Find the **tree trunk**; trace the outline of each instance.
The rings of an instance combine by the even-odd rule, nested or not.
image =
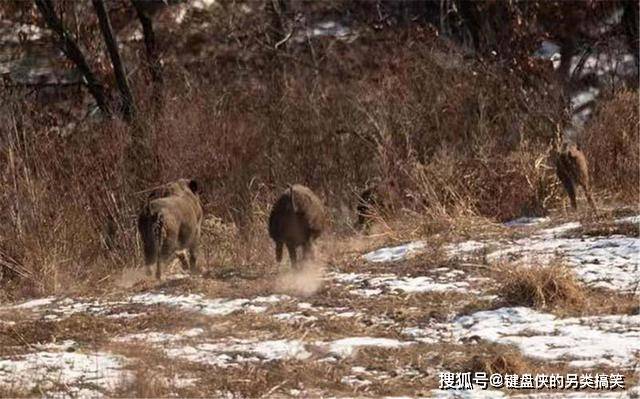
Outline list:
[[[146,10],[144,1],[140,0],[131,0],[136,12],[139,20],[142,26],[147,59],[150,75],[153,82],[159,84],[163,84],[162,64],[154,32],[152,19]]]
[[[623,9],[622,22],[627,37],[627,41],[635,60],[637,71],[640,75],[640,54],[639,25],[639,4],[637,0],[626,0],[623,4]]]
[[[153,28],[153,21],[148,11],[148,4],[141,0],[131,0],[132,4],[135,9],[143,30],[143,34],[147,63],[147,68],[152,81],[153,89],[152,98],[155,112],[160,111],[162,104],[162,88],[164,84],[162,62],[158,46]]]
[[[108,105],[107,98],[102,85],[95,76],[91,69],[78,45],[64,27],[61,21],[56,14],[51,0],[35,0],[36,6],[43,17],[47,25],[58,37],[63,53],[73,62],[83,75],[85,82],[89,91],[94,98],[100,110],[107,115],[111,115],[111,111]]]
[[[128,83],[124,66],[120,57],[117,41],[112,29],[108,14],[103,0],[92,0],[98,18],[101,31],[103,35],[112,64],[117,83],[122,99],[122,109],[124,116],[127,121],[131,121],[135,113],[135,107],[133,101],[133,97]]]

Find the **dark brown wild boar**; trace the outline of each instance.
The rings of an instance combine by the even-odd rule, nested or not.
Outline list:
[[[325,208],[321,201],[309,188],[299,184],[295,184],[286,189],[273,206],[269,219],[269,234],[276,244],[276,260],[281,263],[284,244],[286,244],[293,268],[297,266],[297,256],[296,251],[299,246],[303,247],[303,259],[313,258],[312,244],[323,232],[327,224],[327,216]]]

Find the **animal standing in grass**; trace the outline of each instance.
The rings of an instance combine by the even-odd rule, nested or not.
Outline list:
[[[202,206],[198,197],[198,185],[196,181],[187,179],[181,179],[153,191],[140,212],[138,219],[138,227],[144,250],[145,265],[147,274],[151,275],[151,265],[156,263],[156,279],[161,280],[161,273],[162,264],[170,261],[177,255],[184,269],[194,273],[198,271],[197,261],[203,214]],[[188,251],[188,260],[183,252]]]
[[[575,211],[577,208],[576,193],[577,185],[581,186],[585,192],[586,199],[595,213],[596,207],[591,194],[589,180],[588,165],[584,154],[575,143],[563,142],[558,152],[557,152],[555,161],[557,176],[562,183],[570,199],[571,205]]]
[[[303,259],[313,259],[313,243],[323,232],[327,224],[327,217],[325,208],[320,199],[306,186],[295,184],[286,189],[273,206],[269,219],[269,235],[274,241],[276,246],[275,250],[277,263],[282,261],[283,245],[287,247],[292,266],[297,267],[297,255],[296,251],[298,247],[303,247]]]

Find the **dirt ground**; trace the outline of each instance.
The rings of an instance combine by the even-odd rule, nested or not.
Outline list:
[[[320,245],[322,256],[294,272],[286,262],[262,277],[210,271],[202,276],[183,275],[175,264],[173,274],[159,284],[139,270],[128,270],[114,280],[114,290],[98,297],[50,297],[0,305],[0,396],[143,397],[372,397],[385,396],[438,397],[555,397],[582,396],[638,397],[640,330],[637,210],[620,210],[596,220],[558,214],[547,218],[530,218],[459,234],[407,241],[360,234],[336,243],[327,238]],[[533,390],[446,391],[439,389],[441,372],[480,372],[506,374],[624,374],[625,389],[599,391]],[[531,289],[543,299],[527,304],[527,283],[536,280]],[[527,270],[531,277],[514,277],[514,270]],[[521,292],[514,296],[514,284],[522,284]],[[537,271],[555,270],[549,278]],[[553,276],[565,272],[568,282]]]

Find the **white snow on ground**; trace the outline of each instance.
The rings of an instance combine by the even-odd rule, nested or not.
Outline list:
[[[504,222],[505,226],[512,227],[523,227],[532,226],[547,222],[551,219],[547,217],[522,217],[517,219],[512,220],[505,223]]]
[[[426,243],[423,241],[417,241],[398,246],[381,248],[363,255],[363,258],[370,262],[395,262],[406,259],[410,256],[424,251],[426,247]]]
[[[450,257],[458,257],[482,250],[487,247],[487,244],[479,241],[473,240],[465,241],[453,244],[449,244],[444,247]]]
[[[640,215],[635,215],[637,216],[630,216],[617,219],[613,222],[619,224],[624,223],[628,223],[639,224],[640,222]]]
[[[525,356],[547,361],[567,361],[569,366],[583,369],[596,367],[602,365],[623,368],[631,367],[640,353],[640,315],[593,316],[562,319],[550,314],[540,312],[524,307],[512,307],[488,311],[480,311],[468,316],[461,316],[448,325],[442,324],[422,329],[418,328],[405,329],[404,333],[422,341],[433,339],[437,342],[445,339],[449,335],[451,339],[465,341],[471,338],[478,338],[497,343],[517,345]]]
[[[8,308],[15,309],[31,309],[41,307],[50,304],[56,300],[56,297],[45,297],[27,301],[17,305],[11,306]]]
[[[315,321],[319,319],[319,317],[332,318],[354,318],[367,316],[359,311],[355,311],[347,307],[333,307],[333,308],[321,306],[316,306],[306,302],[301,302],[297,304],[299,311],[273,314],[272,316],[277,319],[285,321],[300,321],[304,322],[311,321]]]
[[[336,355],[340,357],[347,357],[352,355],[358,348],[363,347],[397,348],[413,344],[416,342],[405,342],[387,338],[361,337],[350,337],[341,339],[328,343],[319,343],[320,346],[327,347],[330,354]]]
[[[312,355],[306,350],[303,342],[296,340],[279,340],[255,341],[236,339],[228,339],[212,343],[202,343],[194,345],[170,347],[164,349],[167,356],[181,359],[193,362],[211,365],[221,367],[227,367],[231,365],[246,362],[250,362],[267,361],[289,359],[307,359]]]
[[[569,265],[573,266],[577,276],[589,286],[630,292],[636,289],[640,276],[640,269],[638,265],[638,257],[640,253],[640,239],[635,237],[619,236],[571,238],[554,238],[550,236],[535,236],[520,239],[498,250],[487,255],[487,259],[492,262],[508,259],[513,261],[518,260],[522,262],[545,263],[557,256],[564,257]]]
[[[63,385],[80,394],[84,397],[99,397],[105,391],[111,391],[121,384],[129,380],[131,376],[127,371],[123,370],[124,358],[103,352],[91,352],[85,353],[69,352],[65,349],[70,343],[63,345],[49,345],[40,352],[0,359],[0,386],[6,389],[31,390],[37,387],[41,389],[50,389]],[[97,388],[96,390],[85,388],[88,384]],[[83,392],[78,392],[79,386],[84,386]]]
[[[117,301],[115,302],[101,302],[97,300],[91,300],[83,298],[71,299],[73,298],[65,298],[47,297],[45,298],[35,299],[17,305],[0,307],[0,313],[9,312],[16,310],[24,311],[28,311],[37,316],[42,316],[45,320],[52,321],[56,321],[62,318],[70,316],[77,313],[87,313],[97,315],[106,315],[107,317],[116,318],[120,316],[117,313],[111,314],[112,308],[115,307],[128,304],[128,302]],[[124,317],[132,317],[132,314],[125,312]]]
[[[303,360],[311,357],[311,350],[325,353],[336,358],[344,358],[353,355],[358,348],[367,347],[398,348],[409,345],[415,344],[415,341],[399,341],[395,339],[371,337],[350,337],[326,342],[322,341],[310,342],[295,339],[263,340],[228,338],[211,341],[201,340],[196,344],[181,342],[189,337],[184,333],[175,334],[161,333],[148,333],[146,334],[136,334],[119,337],[116,341],[124,341],[139,340],[154,344],[163,350],[168,357],[220,367],[227,367],[234,364],[249,362],[266,362],[276,360],[298,359]]]
[[[273,295],[265,297],[258,297],[251,299],[233,299],[219,298],[209,299],[197,294],[183,295],[179,295],[175,296],[162,293],[146,293],[133,296],[129,299],[134,303],[152,305],[159,304],[176,307],[184,310],[198,312],[211,316],[226,315],[241,310],[246,310],[259,313],[265,311],[269,305],[284,300],[289,299],[289,297],[284,295]]]
[[[618,235],[603,237],[579,237],[571,238],[562,236],[581,227],[580,222],[569,222],[550,228],[544,229],[531,236],[510,242],[498,241],[479,241],[471,240],[446,246],[447,253],[453,257],[466,255],[483,249],[497,248],[486,255],[486,260],[491,263],[507,260],[522,263],[544,264],[557,257],[564,258],[575,270],[577,277],[592,287],[632,292],[637,289],[640,279],[640,238]],[[631,216],[615,220],[616,223],[640,223],[640,216]],[[522,227],[521,221],[510,225],[512,227]]]
[[[541,230],[538,236],[542,236],[546,238],[552,238],[559,235],[564,234],[577,229],[581,227],[581,222],[569,222],[554,227]]]
[[[464,272],[457,270],[450,270],[448,273],[435,275],[434,277],[426,276],[411,277],[403,276],[398,276],[391,273],[381,274],[359,273],[334,273],[330,275],[337,283],[343,284],[350,288],[350,292],[364,296],[375,296],[390,291],[400,291],[406,293],[439,292],[451,291],[456,292],[470,292],[472,289],[468,281],[459,281]]]
[[[192,338],[204,333],[203,328],[195,328],[187,330],[175,334],[160,332],[151,332],[130,334],[128,335],[115,338],[115,342],[125,342],[138,341],[146,343],[158,343],[171,342],[188,338]]]
[[[74,299],[70,298],[58,299],[51,297],[33,300],[15,306],[0,307],[0,312],[7,312],[17,309],[30,311],[48,321],[55,321],[79,313],[85,313],[104,316],[111,318],[128,318],[135,317],[140,314],[125,311],[118,313],[111,313],[115,307],[131,305],[161,305],[177,307],[183,310],[203,313],[207,315],[224,315],[243,310],[259,313],[265,311],[270,304],[289,299],[286,295],[274,295],[249,299],[206,298],[198,294],[184,295],[172,295],[161,293],[143,293],[131,297],[123,301],[110,301],[90,300],[82,298]]]

